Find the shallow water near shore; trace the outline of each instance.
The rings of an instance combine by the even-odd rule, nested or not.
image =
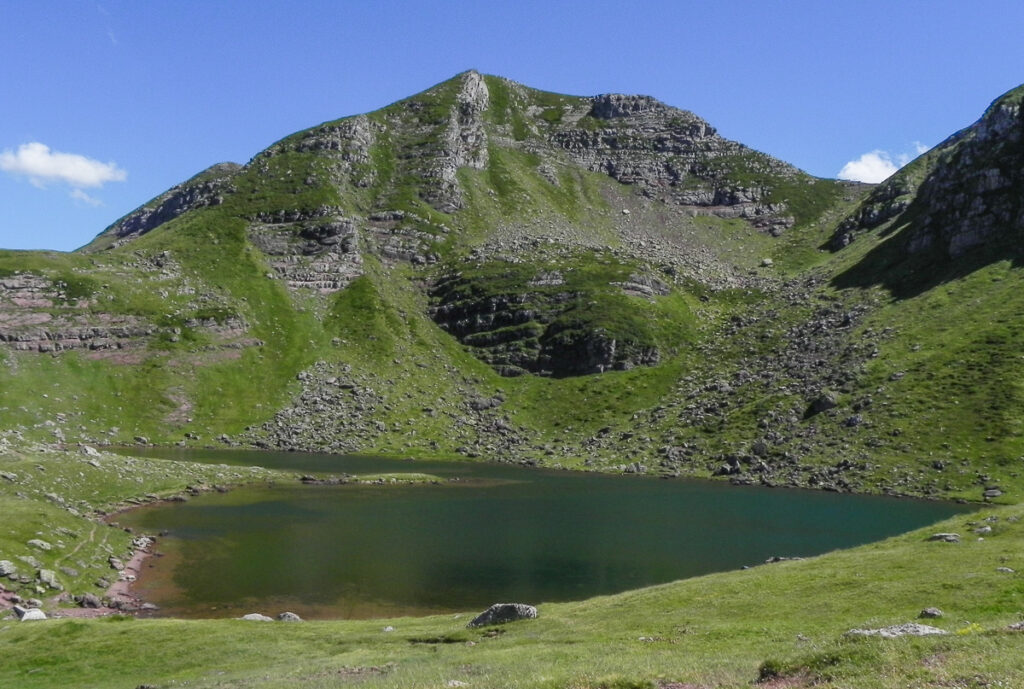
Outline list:
[[[971,508],[949,503],[808,491],[731,486],[720,482],[574,473],[465,462],[427,462],[311,454],[237,451],[131,450],[132,454],[215,463],[254,465],[293,470],[359,473],[429,473],[442,479],[439,484],[311,486],[297,483],[240,488],[225,494],[207,493],[184,503],[159,504],[119,515],[118,523],[148,532],[169,531],[156,548],[162,555],[149,558],[134,592],[160,606],[162,615],[186,617],[236,617],[255,610],[270,615],[289,609],[306,618],[367,618],[477,610],[499,601],[534,603],[577,600],[759,563],[772,556],[809,556],[873,541],[926,525]]]

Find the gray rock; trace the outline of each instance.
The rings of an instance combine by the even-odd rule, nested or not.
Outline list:
[[[935,607],[929,607],[922,610],[919,614],[918,618],[941,618],[943,615],[943,611]]]
[[[94,594],[90,593],[86,593],[79,598],[79,605],[84,608],[96,609],[102,607],[102,602],[100,598]]]
[[[467,627],[471,628],[501,624],[526,619],[536,619],[538,610],[533,606],[519,603],[499,603],[492,606],[468,623]]]
[[[884,638],[895,638],[905,636],[917,636],[940,635],[949,634],[945,630],[917,623],[907,623],[876,629],[853,629],[845,633],[850,636],[878,636]]]
[[[13,575],[17,573],[17,569],[15,565],[8,560],[0,560],[0,577],[5,576],[9,576]]]
[[[53,546],[49,543],[40,539],[31,539],[26,543],[30,546],[38,549],[44,551],[50,551]]]
[[[82,455],[83,454],[90,457],[97,458],[102,455],[94,448],[88,445],[83,445],[81,448]]]
[[[983,492],[983,497],[986,499],[992,499],[997,498],[1003,495],[1003,491],[998,488],[989,488]]]
[[[838,401],[836,395],[829,391],[824,391],[813,400],[810,405],[810,410],[811,414],[817,414],[834,408],[838,406]]]
[[[288,622],[303,622],[302,618],[296,614],[292,612],[281,612],[277,617],[277,621]]]
[[[270,622],[275,621],[271,617],[258,613],[252,613],[244,615],[240,619],[242,620],[251,621]]]
[[[956,533],[935,533],[926,540],[930,541],[952,543],[960,543],[960,534]]]
[[[56,574],[53,570],[45,569],[39,569],[37,576],[38,580],[43,584],[54,590],[62,590],[63,588],[57,579]]]
[[[29,621],[39,621],[48,619],[43,611],[37,608],[31,608],[25,609],[23,613],[19,614],[20,619],[22,622]]]
[[[1016,572],[1012,568],[1006,567],[999,567],[995,569],[997,572],[1002,573],[1012,574]]]

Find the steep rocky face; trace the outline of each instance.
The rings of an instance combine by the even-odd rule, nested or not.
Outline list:
[[[1024,226],[1022,203],[1024,196],[1024,111],[1020,105],[1024,92],[1018,91],[995,103],[976,126],[944,153],[932,172],[922,184],[917,199],[921,214],[907,245],[911,254],[935,246],[955,259],[973,248],[1001,239],[1019,238]]]
[[[889,223],[901,232],[898,240],[908,256],[933,250],[950,259],[955,259],[974,249],[1018,240],[1024,227],[1024,115],[1024,88],[1018,88],[995,101],[978,122],[948,139],[874,190],[857,211],[839,225],[830,245],[836,250],[848,245],[860,235]]]
[[[637,186],[644,195],[688,208],[694,213],[705,213],[727,218],[744,218],[758,227],[778,234],[795,222],[783,202],[771,202],[764,182],[773,177],[798,177],[801,173],[789,165],[719,136],[713,127],[692,113],[667,106],[650,97],[611,94],[594,97],[586,116],[577,121],[576,126],[556,130],[550,137],[552,144],[566,151],[574,162],[592,171],[602,172],[622,183]]]
[[[488,162],[488,140],[484,125],[484,116],[489,104],[489,92],[484,78],[478,72],[472,71],[463,75],[458,93],[452,106],[444,132],[440,149],[427,173],[428,178],[435,180],[436,185],[428,185],[425,200],[440,211],[450,213],[463,207],[464,201],[457,179],[457,173],[460,168],[486,169]]]
[[[480,267],[445,276],[436,283],[431,293],[435,305],[430,309],[432,319],[503,376],[515,376],[527,373],[558,377],[591,374],[657,364],[667,343],[642,322],[650,305],[628,302],[630,297],[653,301],[670,293],[670,288],[657,278],[642,272],[624,273],[626,266],[616,266],[604,273],[583,278],[567,270],[547,269],[528,264],[486,263]],[[635,308],[641,322],[616,312]]]

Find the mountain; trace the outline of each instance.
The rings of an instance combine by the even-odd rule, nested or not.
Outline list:
[[[984,490],[1013,491],[1022,484],[1013,462],[1022,455],[1018,321],[1020,198],[1020,89],[1002,97],[980,120],[877,186],[822,179],[723,137],[698,116],[643,96],[570,97],[470,71],[381,110],[321,124],[273,144],[244,165],[217,164],[123,217],[77,253],[0,251],[0,426],[26,438],[74,442],[216,444],[442,457],[463,456],[593,469],[729,477],[733,482],[979,498]]]

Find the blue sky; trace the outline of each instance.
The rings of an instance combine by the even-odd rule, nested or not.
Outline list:
[[[548,90],[579,95],[615,92],[648,94],[704,117],[723,135],[788,161],[816,175],[834,177],[851,161],[861,161],[860,174],[896,165],[974,121],[994,98],[1024,81],[1024,3],[998,0],[973,3],[943,1],[762,1],[569,2],[524,0],[515,3],[312,0],[308,2],[0,0],[0,247],[70,250],[86,243],[111,222],[166,189],[219,161],[245,162],[276,139],[322,121],[376,109],[471,68]]]

